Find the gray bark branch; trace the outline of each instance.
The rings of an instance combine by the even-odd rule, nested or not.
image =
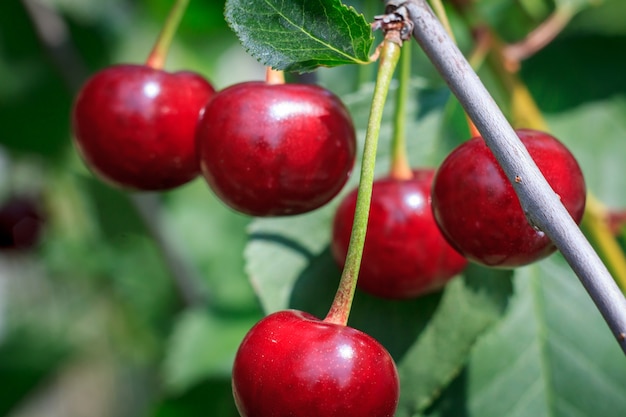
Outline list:
[[[545,233],[554,243],[563,255],[591,297],[613,333],[621,348],[626,354],[626,300],[605,266],[541,173],[505,117],[468,62],[444,29],[425,0],[386,0],[387,12],[403,8],[408,12],[408,17],[414,25],[413,35],[476,126],[512,184],[530,223]]]

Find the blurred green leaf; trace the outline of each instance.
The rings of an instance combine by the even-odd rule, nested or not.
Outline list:
[[[621,0],[587,0],[593,6],[585,9],[575,16],[568,26],[565,29],[565,34],[569,35],[578,36],[582,34],[593,34],[609,36],[614,35],[626,35],[626,25],[623,24],[626,17],[626,3]],[[572,0],[577,1],[585,2],[585,0]]]
[[[626,152],[626,97],[617,95],[605,100],[587,103],[562,113],[550,115],[547,120],[551,130],[572,152],[581,166],[588,188],[604,203],[617,208],[626,208],[626,181],[624,159]]]
[[[368,63],[370,50],[373,40],[370,26],[363,17],[352,8],[345,6],[338,0],[316,0],[307,2],[267,0],[228,0],[226,4],[225,13],[226,19],[248,52],[265,65],[281,70],[305,72],[312,70],[319,66],[334,66],[353,63],[362,64]]]
[[[167,397],[157,404],[153,413],[148,414],[153,417],[205,417],[209,416],[214,417],[240,417],[236,409],[232,395],[231,383],[230,378],[212,378],[202,382],[186,392],[178,396]]]
[[[6,415],[27,396],[29,392],[37,387],[45,378],[49,376],[62,365],[64,359],[71,353],[71,349],[64,340],[42,332],[34,333],[27,329],[16,329],[4,335],[0,343],[0,389],[3,393],[0,397],[0,415]]]
[[[258,302],[244,272],[243,252],[246,242],[245,228],[250,221],[248,217],[235,212],[225,206],[210,190],[204,180],[200,179],[165,195],[164,208],[164,230],[172,244],[176,246],[182,257],[194,266],[207,291],[212,307],[241,313],[245,312],[258,311]]]
[[[602,100],[617,95],[624,95],[626,91],[626,78],[624,74],[626,66],[626,55],[617,52],[626,49],[626,36],[572,36],[558,39],[525,62],[522,67],[522,76],[542,111],[549,113],[561,112],[590,101]],[[626,17],[626,14],[621,17],[622,23]]]
[[[167,389],[173,393],[180,393],[205,379],[217,377],[228,378],[230,373],[236,350],[249,329],[260,319],[260,315],[251,315],[236,317],[231,315],[217,314],[198,309],[186,311],[178,320],[172,333],[164,366],[164,376]]]
[[[71,97],[63,80],[46,58],[35,31],[21,2],[3,2],[0,13],[0,79],[4,80],[0,84],[0,144],[13,151],[18,152],[34,153],[48,157],[58,158],[69,142],[68,128],[69,124],[69,112]]]

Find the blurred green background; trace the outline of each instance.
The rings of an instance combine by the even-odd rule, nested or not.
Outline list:
[[[264,314],[244,271],[244,256],[250,219],[224,208],[200,179],[168,193],[131,195],[108,187],[93,177],[79,159],[71,143],[69,116],[73,96],[90,73],[117,62],[142,62],[148,54],[172,3],[166,0],[3,0],[0,4],[0,203],[23,194],[37,196],[46,220],[40,241],[31,251],[0,251],[0,415],[14,417],[237,416],[230,391],[230,366],[237,345],[250,326]],[[626,1],[616,0],[602,2],[533,0],[479,0],[480,11],[506,40],[518,40],[541,22],[560,3],[572,3],[583,8],[553,44],[523,64],[522,74],[555,132],[563,135],[582,165],[591,188],[607,205],[626,207],[624,165],[626,158]],[[205,75],[218,89],[243,80],[263,79],[265,69],[242,49],[222,18],[223,0],[192,0],[171,50],[166,70],[190,69]],[[414,122],[427,120],[424,132],[446,138],[460,130],[456,113],[432,68],[416,54],[420,104]],[[373,68],[343,68],[319,71],[319,81],[347,99],[361,133],[368,107],[361,88],[372,79]],[[462,390],[470,369],[484,369],[484,356],[478,355],[468,368],[457,369],[458,376],[429,415],[476,415],[452,405],[472,395]],[[382,12],[379,1],[349,1],[369,18]],[[415,147],[416,161],[434,163],[444,154],[426,154]],[[303,303],[323,312],[327,304],[311,298]],[[460,44],[466,48],[470,45],[468,34],[460,32]],[[593,417],[621,417],[611,411]],[[560,410],[548,415],[579,415]],[[602,380],[606,385],[624,379],[619,378]],[[258,289],[267,302],[273,296]],[[612,386],[620,396],[623,388]]]

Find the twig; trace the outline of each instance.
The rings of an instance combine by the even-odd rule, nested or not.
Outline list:
[[[561,6],[522,40],[513,44],[508,45],[504,49],[504,53],[507,59],[512,63],[518,63],[523,60],[528,58],[533,55],[546,46],[561,32],[570,21],[575,13],[572,7]]]
[[[449,37],[435,16],[425,0],[386,0],[387,12],[405,8],[414,26],[413,35],[426,53],[479,130],[512,184],[530,223],[545,233],[556,245],[581,281],[612,331],[622,350],[626,353],[626,300],[605,266],[544,178],[511,126],[463,55]]]

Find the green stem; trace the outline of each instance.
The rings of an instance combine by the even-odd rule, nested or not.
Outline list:
[[[182,19],[189,2],[189,0],[176,0],[167,18],[160,34],[146,62],[146,65],[155,69],[163,69],[167,55],[174,36]]]
[[[395,42],[384,40],[368,123],[362,160],[361,173],[356,205],[354,221],[347,256],[338,289],[330,309],[324,321],[337,324],[346,325],[347,323],[356,287],[365,239],[373,184],[377,147],[384,106],[394,71],[399,59],[401,46]]]
[[[451,27],[445,8],[441,0],[430,0],[432,6],[437,17],[448,34],[451,40],[457,45],[457,42]],[[480,136],[480,133],[473,122],[470,117],[466,113],[466,118],[468,129],[470,133],[470,137],[476,137]],[[470,65],[475,69],[477,68],[474,64],[470,58]],[[482,52],[479,45],[477,52]],[[485,54],[488,52],[484,50]]]
[[[406,152],[406,117],[407,113],[406,108],[409,94],[409,90],[411,78],[411,53],[412,43],[405,43],[402,49],[400,61],[399,76],[399,84],[396,94],[396,98],[393,131],[393,137],[391,146],[392,156],[390,177],[397,179],[409,179],[413,176]]]
[[[456,40],[453,32],[443,4],[441,0],[430,0],[433,9],[437,17],[440,21],[442,25],[452,40],[456,43]]]

